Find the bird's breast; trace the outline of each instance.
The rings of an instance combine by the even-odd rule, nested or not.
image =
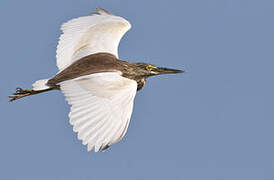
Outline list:
[[[140,79],[136,80],[137,84],[137,91],[141,90],[145,85],[146,81],[143,77],[142,79]]]

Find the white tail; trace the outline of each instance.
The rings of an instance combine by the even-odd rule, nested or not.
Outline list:
[[[32,84],[33,90],[37,91],[44,90],[51,88],[50,86],[46,85],[49,79],[44,79],[36,81],[33,85]]]

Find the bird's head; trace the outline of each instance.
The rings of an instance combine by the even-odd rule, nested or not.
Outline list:
[[[163,74],[168,74],[181,73],[185,72],[183,70],[171,69],[170,68],[158,67],[154,65],[146,63],[135,63],[139,70],[138,74],[142,76],[148,77],[151,76]]]

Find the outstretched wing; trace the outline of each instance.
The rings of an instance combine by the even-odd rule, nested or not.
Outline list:
[[[73,19],[63,24],[61,27],[63,34],[60,36],[59,41],[57,48],[57,65],[60,71],[64,69],[72,63],[77,60],[85,56],[96,53],[101,52],[105,52],[110,53],[114,55],[118,58],[118,46],[122,36],[132,27],[128,21],[121,17],[113,15],[103,9],[97,8],[98,14],[91,14],[90,16],[86,16]]]
[[[104,73],[97,73],[66,81],[60,83],[60,87],[71,107],[71,111],[69,115],[71,124],[73,125],[73,130],[78,133],[78,139],[82,141],[84,145],[88,144],[88,151],[94,148],[94,151],[102,150],[122,139],[126,132],[128,127],[133,108],[133,103],[137,88],[137,85],[136,81],[125,78],[116,72],[108,72]]]

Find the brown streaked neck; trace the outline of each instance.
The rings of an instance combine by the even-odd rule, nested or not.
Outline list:
[[[143,79],[136,80],[137,84],[137,91],[141,90],[145,85],[146,81],[146,79],[145,78],[141,78]]]

